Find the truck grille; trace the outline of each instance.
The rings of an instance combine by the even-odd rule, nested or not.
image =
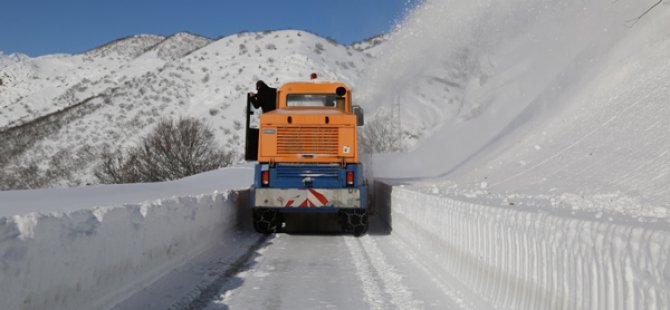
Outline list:
[[[300,180],[307,176],[326,178],[333,178],[337,179],[339,177],[341,168],[339,164],[321,164],[317,165],[303,164],[290,164],[278,163],[276,166],[277,177],[282,178],[300,178]]]
[[[277,155],[291,155],[304,154],[327,155],[338,156],[338,136],[339,130],[335,127],[319,127],[297,126],[295,127],[277,127]]]

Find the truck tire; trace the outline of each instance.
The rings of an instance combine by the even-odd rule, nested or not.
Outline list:
[[[269,234],[276,233],[280,226],[281,222],[278,212],[276,210],[264,208],[254,208],[252,212],[253,212],[253,225],[256,232],[264,234]]]
[[[368,226],[368,217],[367,210],[363,209],[355,209],[351,210],[342,210],[339,212],[340,224],[343,232],[348,234],[352,234],[355,236],[361,236],[367,232]]]

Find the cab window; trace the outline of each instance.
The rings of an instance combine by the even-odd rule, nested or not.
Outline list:
[[[288,94],[286,102],[288,107],[334,107],[342,105],[341,101],[343,98],[338,98],[338,96],[334,94]]]

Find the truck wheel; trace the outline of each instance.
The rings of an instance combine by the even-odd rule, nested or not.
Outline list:
[[[360,236],[366,233],[368,226],[368,216],[366,210],[362,209],[354,209],[352,210],[341,210],[339,213],[341,227],[344,233],[352,234],[355,236]]]
[[[276,232],[281,223],[279,215],[276,210],[261,208],[254,208],[252,212],[253,212],[253,225],[256,232],[264,234],[271,234]]]

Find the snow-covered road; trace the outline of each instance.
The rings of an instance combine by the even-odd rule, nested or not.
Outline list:
[[[243,279],[239,287],[227,291],[213,300],[207,309],[223,309],[227,307],[235,309],[251,308],[256,309],[326,309],[330,308],[351,309],[416,309],[420,308],[435,309],[450,309],[459,308],[457,302],[449,298],[453,291],[442,292],[448,288],[430,285],[436,281],[427,267],[412,259],[410,253],[405,252],[393,237],[369,235],[359,238],[348,236],[298,235],[282,234],[268,240],[268,244],[255,259],[251,269],[242,273]]]
[[[486,305],[471,294],[461,285],[435,271],[435,262],[427,261],[411,250],[406,243],[389,232],[386,225],[377,217],[372,220],[370,234],[358,238],[327,230],[315,231],[303,229],[307,226],[295,223],[302,227],[290,230],[284,234],[261,237],[251,232],[242,232],[239,239],[248,246],[247,251],[239,251],[236,259],[227,256],[230,252],[207,253],[194,261],[204,261],[204,264],[193,262],[139,293],[127,301],[118,305],[116,309],[152,308],[199,309],[398,309],[487,309]],[[203,269],[217,274],[192,282],[193,274],[202,274]]]

